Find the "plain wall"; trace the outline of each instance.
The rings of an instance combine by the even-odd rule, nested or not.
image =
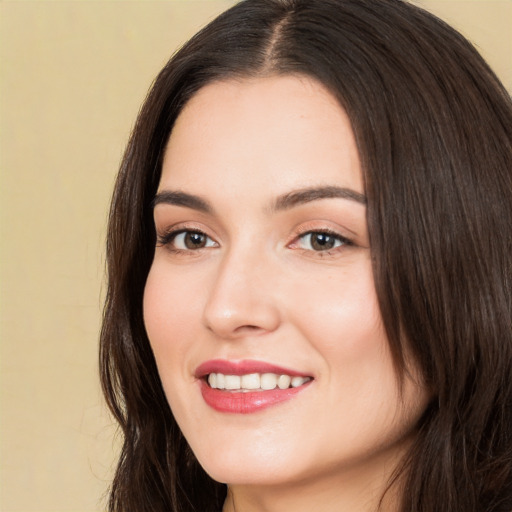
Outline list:
[[[150,83],[174,50],[214,15],[232,4],[235,0],[103,1],[0,0],[0,206],[1,210],[0,281],[0,400],[0,510],[4,512],[104,511],[105,495],[116,455],[115,428],[105,408],[98,384],[97,354],[104,279],[104,242],[108,203],[116,171],[133,122]],[[417,2],[441,16],[471,38],[507,86],[512,91],[512,0],[426,0]]]

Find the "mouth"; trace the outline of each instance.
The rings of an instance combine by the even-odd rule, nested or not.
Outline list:
[[[272,406],[292,399],[311,384],[313,377],[296,371],[257,361],[239,361],[213,360],[200,365],[196,372],[196,376],[199,380],[202,396],[207,405],[219,412],[244,414],[257,412]]]
[[[220,373],[210,373],[206,380],[210,388],[235,392],[271,391],[277,388],[283,390],[293,388],[297,388],[312,380],[312,377],[296,376],[292,376],[287,374],[265,373],[252,373],[241,375],[232,375]]]

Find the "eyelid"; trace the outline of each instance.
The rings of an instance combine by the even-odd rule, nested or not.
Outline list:
[[[308,236],[314,235],[315,234],[319,234],[326,235],[334,239],[343,243],[344,244],[349,244],[352,242],[343,236],[334,232],[325,230],[312,230],[314,231],[309,231],[305,233],[304,233],[297,237],[298,239],[302,239]]]
[[[175,240],[181,235],[188,233],[191,233],[203,235],[210,240],[216,243],[209,235],[201,231],[194,229],[180,229],[168,231],[162,235],[158,235],[158,240],[161,245],[165,245]]]
[[[208,233],[208,230],[198,226],[197,223],[187,222],[180,222],[167,227],[166,225],[165,229],[160,229],[156,228],[157,245],[163,247],[167,246],[179,235],[186,232],[199,233],[205,236],[212,241],[218,246],[218,243],[215,236]],[[194,252],[194,249],[175,249],[176,252],[181,250],[184,252]]]
[[[343,235],[338,232],[328,229],[324,229],[318,228],[320,229],[311,229],[300,233],[296,235],[295,240],[303,238],[308,235],[317,234],[324,234],[348,244],[353,242],[350,239]]]
[[[356,233],[345,227],[338,225],[332,226],[333,222],[323,221],[311,221],[309,222],[301,223],[298,227],[294,228],[295,234],[294,232],[293,239],[295,239],[311,233],[324,233],[340,239],[345,240],[354,244],[358,237]]]
[[[323,223],[314,222],[314,223],[309,222],[297,229],[292,240],[286,245],[291,249],[300,251],[305,255],[309,257],[335,257],[340,255],[349,248],[356,246],[356,244],[352,236],[346,236],[343,234],[341,229],[335,229],[328,227]],[[301,240],[307,236],[313,234],[324,234],[334,238],[341,243],[334,247],[323,250],[316,250],[313,248],[306,248],[301,246]]]

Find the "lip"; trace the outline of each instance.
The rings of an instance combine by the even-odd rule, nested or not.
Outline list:
[[[265,362],[249,360],[233,361],[216,359],[205,362],[198,367],[195,373],[196,378],[200,379],[200,390],[205,403],[218,412],[240,414],[248,414],[255,413],[295,398],[298,394],[307,389],[313,380],[311,380],[296,388],[276,389],[264,391],[252,391],[242,392],[214,389],[209,386],[206,381],[206,376],[211,373],[222,373],[228,375],[242,375],[252,373],[269,373],[284,374],[292,376],[309,376],[300,372]]]
[[[310,376],[302,372],[265,362],[253,360],[248,360],[232,361],[221,359],[215,359],[204,362],[196,369],[195,378],[203,378],[212,373],[222,373],[226,375],[236,375],[240,376],[245,374],[256,373],[275,373],[279,375],[285,374],[292,376],[301,376],[305,377]]]

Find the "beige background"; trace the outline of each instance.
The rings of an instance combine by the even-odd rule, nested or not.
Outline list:
[[[103,287],[103,249],[107,208],[113,180],[128,134],[149,84],[175,48],[216,14],[235,0],[177,1],[83,1],[0,0],[0,171],[1,244],[0,248],[1,338],[0,510],[4,512],[97,511],[105,509],[104,496],[115,456],[114,428],[101,399],[97,374],[97,344]],[[512,91],[512,0],[426,0],[419,2],[462,30],[479,48]]]

